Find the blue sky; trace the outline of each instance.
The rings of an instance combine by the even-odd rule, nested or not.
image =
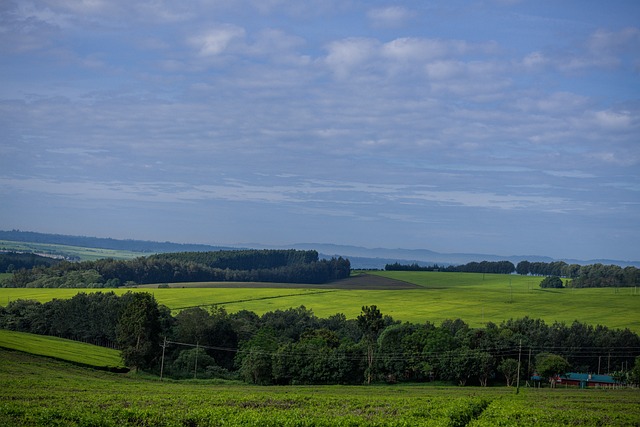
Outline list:
[[[509,255],[539,254],[560,258],[639,260],[640,252],[640,2],[490,0],[450,1],[266,0],[154,1],[104,0],[5,0],[0,7],[0,228],[67,234],[213,244],[287,244],[310,242]]]

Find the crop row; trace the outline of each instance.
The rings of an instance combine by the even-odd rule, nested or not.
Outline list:
[[[420,426],[558,425],[611,426],[638,425],[640,421],[640,393],[636,390],[544,390],[523,389],[517,396],[512,388],[494,388],[490,389],[422,386],[383,386],[263,387],[195,381],[183,382],[162,382],[133,376],[101,372],[14,352],[0,350],[0,425],[31,426],[224,426],[231,425],[260,426]]]

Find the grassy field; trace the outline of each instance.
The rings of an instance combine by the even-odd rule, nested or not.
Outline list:
[[[123,364],[118,350],[111,349],[55,337],[30,334],[0,329],[0,348],[16,350],[36,355],[41,355],[93,367],[104,368],[123,368]]]
[[[106,258],[121,259],[132,259],[141,256],[150,255],[138,252],[93,248],[80,247],[64,245],[40,243],[23,242],[19,242],[0,240],[0,249],[4,250],[13,251],[31,252],[64,256],[79,257],[81,261],[90,260],[94,260]]]
[[[594,426],[627,426],[640,424],[640,393],[636,390],[523,389],[517,396],[512,388],[466,388],[417,385],[393,386],[308,386],[262,387],[231,383],[224,384],[204,381],[160,382],[156,379],[96,371],[22,353],[0,350],[0,425],[21,426],[229,426],[428,426],[546,426],[569,425]]]
[[[428,320],[437,324],[446,319],[461,318],[474,327],[490,322],[498,323],[506,319],[526,316],[543,319],[547,322],[562,321],[570,324],[575,320],[594,325],[599,324],[614,328],[628,328],[640,334],[640,294],[633,288],[539,289],[540,277],[465,273],[423,272],[376,272],[375,274],[416,284],[415,288],[394,290],[372,289],[338,289],[320,286],[267,288],[263,287],[252,288],[250,284],[212,284],[217,287],[197,288],[142,289],[154,294],[158,302],[174,310],[195,306],[222,305],[230,312],[246,309],[260,314],[277,309],[285,309],[302,305],[313,310],[318,317],[326,317],[339,312],[353,319],[359,314],[363,305],[377,305],[384,314],[388,314],[399,320],[420,323]],[[44,302],[56,298],[68,298],[81,291],[88,292],[97,290],[58,289],[0,289],[0,306],[16,299],[33,299]],[[127,289],[116,289],[115,293],[122,294]]]

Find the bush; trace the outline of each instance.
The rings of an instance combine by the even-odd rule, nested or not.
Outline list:
[[[551,277],[547,277],[541,281],[540,286],[542,288],[563,288],[563,284],[562,279],[556,276],[549,276]]]

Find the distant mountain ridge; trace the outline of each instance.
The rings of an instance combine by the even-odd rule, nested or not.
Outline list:
[[[368,248],[344,245],[312,243],[291,244],[292,249],[314,249],[321,253],[331,256],[339,255],[350,259],[353,266],[355,258],[365,262],[372,263],[376,260],[384,261],[381,268],[386,264],[391,262],[410,263],[416,262],[420,264],[431,265],[435,263],[442,265],[460,265],[475,261],[510,261],[515,264],[524,260],[532,262],[544,262],[563,261],[569,264],[578,264],[583,265],[600,263],[618,265],[622,267],[629,266],[640,267],[640,261],[628,261],[605,259],[598,259],[584,260],[564,258],[558,259],[546,256],[534,255],[513,255],[507,256],[491,254],[465,253],[441,253],[425,249],[410,249]]]
[[[6,231],[0,230],[0,240],[6,240],[23,242],[46,243],[95,248],[133,251],[145,254],[171,252],[202,251],[211,251],[237,249],[288,249],[315,250],[319,252],[321,259],[341,256],[350,260],[353,269],[383,269],[386,264],[394,263],[428,265],[458,265],[476,261],[510,261],[516,264],[521,261],[544,262],[563,261],[582,265],[598,263],[640,267],[640,261],[626,261],[606,259],[579,260],[575,259],[555,259],[547,256],[531,255],[516,255],[506,256],[491,254],[463,253],[441,253],[425,249],[379,248],[368,248],[356,246],[320,243],[299,243],[291,245],[278,245],[248,244],[228,246],[220,246],[201,244],[189,244],[135,240],[63,235],[16,230]]]

